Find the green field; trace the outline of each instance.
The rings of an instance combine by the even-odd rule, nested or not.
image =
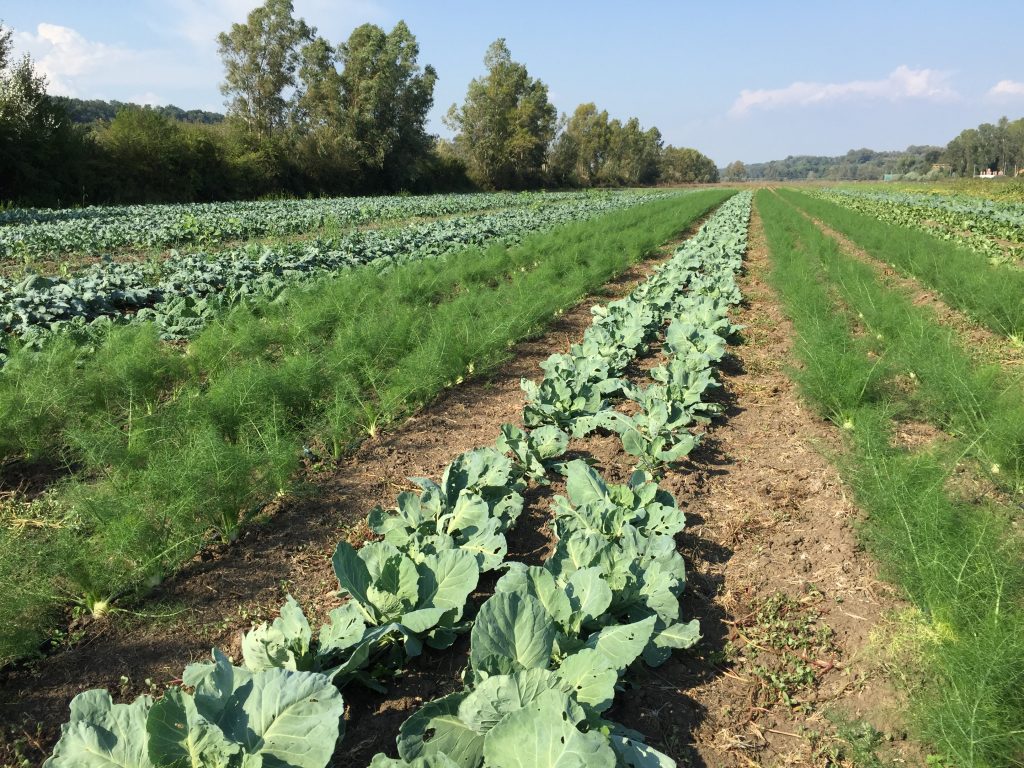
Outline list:
[[[0,767],[24,768],[1024,768],[1024,82],[1011,54],[1024,5],[995,0],[968,9],[868,1],[857,8],[659,4],[643,10],[598,3],[454,3],[145,0],[134,4],[8,3],[0,19],[0,592]]]

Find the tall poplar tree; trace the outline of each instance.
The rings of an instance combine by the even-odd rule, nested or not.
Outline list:
[[[226,69],[221,91],[228,98],[229,114],[241,120],[252,134],[261,139],[269,138],[286,126],[291,121],[296,102],[296,72],[300,63],[303,46],[314,39],[316,30],[308,26],[304,20],[295,18],[292,0],[267,0],[264,4],[252,10],[244,24],[233,23],[229,31],[218,35],[218,48]]]
[[[79,192],[86,149],[82,133],[69,119],[63,107],[46,93],[46,77],[37,71],[27,53],[16,60],[12,58],[13,48],[13,30],[0,24],[0,199],[49,204],[73,201]]]
[[[427,114],[433,103],[433,92],[437,77],[433,66],[420,67],[418,62],[419,48],[415,37],[403,21],[399,21],[389,34],[374,24],[365,24],[355,29],[347,41],[338,46],[338,58],[343,66],[340,77],[342,130],[354,152],[357,165],[368,183],[375,188],[400,189],[415,178],[421,161],[431,150],[433,140],[426,130]]]
[[[514,61],[504,39],[498,39],[488,48],[484,61],[488,74],[470,81],[463,107],[452,105],[445,123],[458,132],[454,145],[466,163],[470,177],[478,184],[487,188],[523,187],[539,183],[543,177],[548,148],[555,134],[557,111],[548,99],[548,88],[543,82],[530,76],[525,65]]]

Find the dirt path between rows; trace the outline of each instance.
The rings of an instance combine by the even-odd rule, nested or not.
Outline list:
[[[871,652],[871,633],[898,604],[874,578],[874,565],[857,545],[852,526],[858,515],[824,454],[839,449],[836,433],[801,405],[783,367],[790,358],[791,330],[766,283],[767,257],[760,222],[754,215],[748,273],[740,283],[748,304],[740,314],[746,340],[723,367],[718,395],[727,413],[707,430],[702,446],[664,481],[685,508],[690,527],[679,543],[691,570],[683,612],[701,619],[704,640],[693,652],[679,652],[662,668],[638,671],[608,716],[640,731],[682,766],[820,766],[846,747],[835,736],[835,716],[869,723],[891,739],[887,754],[923,765],[918,752],[895,727],[902,702],[880,674]],[[390,504],[412,475],[435,476],[461,451],[493,443],[502,422],[519,422],[523,403],[518,379],[539,376],[538,364],[553,352],[566,350],[590,323],[590,304],[624,294],[655,265],[648,260],[609,285],[605,294],[568,310],[542,338],[516,346],[513,360],[494,374],[454,389],[394,431],[369,441],[340,467],[310,468],[303,490],[282,503],[266,526],[248,530],[237,547],[208,553],[189,564],[140,609],[144,616],[121,613],[78,629],[79,640],[65,651],[0,678],[0,718],[6,725],[0,752],[2,762],[37,764],[50,750],[71,697],[85,688],[106,687],[121,701],[174,682],[187,662],[203,658],[214,645],[238,655],[240,632],[275,615],[287,592],[301,602],[315,627],[338,600],[328,558],[337,539],[366,540],[365,515],[374,504]],[[457,689],[468,643],[464,636],[449,652],[423,654],[392,682],[387,696],[346,687],[347,731],[335,762],[359,766],[381,749],[392,753],[398,726],[423,701]],[[527,494],[527,510],[510,539],[509,558],[539,563],[547,548],[545,502],[557,487]],[[613,436],[573,441],[573,453],[589,456],[609,479],[624,481],[633,463]],[[633,373],[638,376],[654,361],[646,360]],[[480,599],[494,579],[481,585]]]

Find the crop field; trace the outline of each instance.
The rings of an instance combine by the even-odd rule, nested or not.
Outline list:
[[[852,15],[841,5],[699,4],[446,3],[266,0],[81,3],[6,3],[0,11],[0,712],[0,768],[1024,768],[1024,78],[1011,33],[1024,27],[1024,3],[988,0],[973,8],[865,0]]]
[[[855,188],[827,188],[819,193],[821,197],[885,221],[933,232],[942,238],[967,247],[989,257],[993,263],[1009,263],[1019,266],[1024,254],[1024,203],[992,201],[964,195],[943,195],[914,192],[893,192],[866,190]]]
[[[900,765],[997,766],[1024,752],[1024,555],[1017,526],[1024,490],[1024,291],[1020,203],[955,193],[799,185],[766,187],[451,195],[68,209],[8,209],[1,214],[0,343],[0,658],[0,753],[10,765],[161,767],[166,766],[591,766]]]
[[[19,267],[19,253],[28,258],[53,251],[87,255],[100,249],[158,247],[196,242],[212,244],[241,237],[318,232],[357,224],[378,226],[279,244],[255,244],[121,262],[106,260],[70,272],[64,262],[60,274],[45,277],[33,269],[23,276],[0,277],[0,331],[31,341],[58,329],[86,334],[113,321],[154,321],[164,339],[185,338],[219,311],[250,299],[273,301],[286,286],[371,261],[381,266],[437,255],[458,246],[482,245],[492,239],[513,242],[527,233],[567,221],[579,220],[634,203],[638,193],[613,192],[591,195],[548,194],[436,196],[421,199],[381,198],[376,204],[358,201],[227,204],[116,209],[107,215],[81,208],[81,216],[65,219],[39,212],[9,212],[7,226],[0,226],[0,259]],[[433,220],[400,227],[386,225],[396,217],[429,216]]]

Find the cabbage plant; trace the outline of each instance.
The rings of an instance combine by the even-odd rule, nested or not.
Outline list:
[[[520,590],[498,592],[483,605],[471,636],[472,686],[424,705],[400,727],[397,747],[403,762],[374,762],[373,766],[414,765],[442,756],[461,768],[484,766],[614,766],[645,754],[651,765],[673,766],[672,761],[644,744],[638,735],[602,718],[602,713],[611,705],[621,672],[638,657],[651,635],[651,621],[598,633],[583,647],[556,663],[553,656],[558,626],[538,599]]]
[[[183,674],[183,687],[171,687],[158,702],[145,695],[128,704],[116,704],[105,690],[89,690],[72,699],[70,721],[64,725],[53,755],[43,764],[49,768],[174,768],[208,766],[224,768],[246,768],[263,765],[296,768],[324,768],[330,759],[342,732],[343,699],[325,675],[274,668],[255,672],[232,666],[224,655],[215,651],[213,663],[191,664]]]
[[[452,549],[424,556],[417,562],[386,541],[367,543],[357,551],[343,540],[337,546],[332,561],[342,592],[347,595],[354,608],[346,609],[345,626],[391,632],[401,636],[406,654],[411,657],[419,655],[424,642],[437,649],[449,647],[463,626],[460,620],[469,595],[476,588],[480,571],[475,555],[460,549]],[[346,637],[354,636],[355,630],[346,630]]]
[[[554,425],[545,425],[529,431],[522,430],[511,424],[503,424],[496,445],[497,450],[511,455],[520,476],[543,485],[548,485],[547,471],[554,466],[552,460],[563,456],[569,445],[569,435]]]
[[[504,533],[515,523],[523,508],[522,486],[519,470],[499,448],[482,448],[463,453],[447,466],[439,484],[425,478],[411,478],[422,490],[399,494],[396,507],[391,509],[375,508],[368,516],[369,528],[418,562],[428,555],[436,555],[446,550],[459,549],[472,553],[483,571],[493,570],[503,561],[508,548]]]

